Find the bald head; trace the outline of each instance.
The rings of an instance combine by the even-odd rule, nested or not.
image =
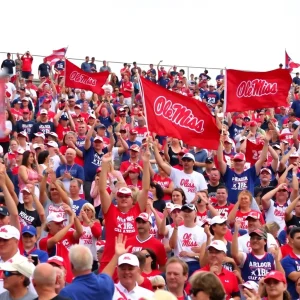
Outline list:
[[[51,265],[47,263],[42,263],[37,265],[34,271],[33,276],[34,285],[41,286],[49,286],[47,287],[55,286],[56,278],[56,272],[55,268]]]

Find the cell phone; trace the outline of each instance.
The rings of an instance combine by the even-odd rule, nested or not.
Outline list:
[[[198,196],[197,203],[201,203],[202,199],[199,197]]]
[[[36,267],[38,264],[38,255],[34,254],[31,254],[31,258],[33,261],[33,263]]]

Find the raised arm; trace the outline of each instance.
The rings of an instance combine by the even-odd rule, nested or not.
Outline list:
[[[235,222],[233,238],[232,237],[231,253],[232,257],[235,261],[238,266],[243,262],[243,259],[244,257],[242,252],[239,252],[238,247],[238,233],[242,222],[238,221],[236,222]]]
[[[269,139],[266,137],[261,138],[264,140],[264,145],[262,151],[258,160],[255,164],[256,174],[258,175],[264,163],[267,158],[268,151],[269,145]]]
[[[99,191],[101,200],[102,210],[104,214],[106,214],[111,204],[111,198],[109,194],[106,189],[107,183],[107,175],[109,171],[112,158],[112,154],[113,153],[109,152],[102,157],[102,161],[101,170],[99,181]]]
[[[269,144],[268,150],[270,153],[273,159],[271,165],[272,168],[274,172],[276,172],[278,168],[278,165],[279,159],[278,155],[274,149]]]
[[[93,124],[88,131],[86,136],[85,139],[84,149],[87,150],[91,147],[91,139],[94,132],[94,129],[97,123],[96,120],[95,120]]]
[[[239,208],[240,204],[240,198],[235,204],[233,208],[228,215],[227,221],[230,225],[231,224],[235,223],[236,214]]]
[[[163,160],[160,154],[159,153],[158,145],[158,141],[154,141],[153,143],[154,153],[155,159],[157,163],[164,171],[169,177],[171,173],[171,166],[165,162]]]
[[[219,169],[222,175],[224,175],[226,171],[227,165],[224,160],[223,157],[223,144],[224,136],[221,135],[220,139],[220,143],[218,148],[217,151],[217,159],[219,167]]]
[[[295,198],[288,206],[285,211],[285,220],[286,222],[291,220],[293,216],[293,212],[300,198],[300,196],[299,196]]]
[[[108,126],[107,130],[109,134],[110,142],[108,146],[107,145],[108,151],[109,152],[111,152],[113,147],[114,147],[115,141],[113,131],[113,126],[111,125],[109,126]]]
[[[283,172],[281,171],[285,170],[286,166],[286,162],[287,162],[291,154],[292,153],[296,151],[296,148],[295,147],[291,147],[291,149],[284,155],[282,157],[280,161],[279,168],[278,167],[278,172]]]
[[[270,207],[271,203],[270,201],[280,189],[285,188],[286,188],[287,185],[284,183],[281,184],[277,186],[277,187],[270,191],[262,197],[262,206],[264,210],[268,210]]]

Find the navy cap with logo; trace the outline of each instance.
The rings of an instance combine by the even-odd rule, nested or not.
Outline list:
[[[185,204],[181,207],[181,211],[188,210],[194,211],[192,210],[196,211],[197,210],[195,205],[193,204]]]
[[[8,207],[2,206],[0,206],[0,215],[7,216],[11,215],[10,214],[7,208]]]

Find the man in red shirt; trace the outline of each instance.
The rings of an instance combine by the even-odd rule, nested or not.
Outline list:
[[[37,115],[37,121],[39,121],[40,111],[43,109],[47,110],[48,114],[48,120],[52,123],[55,116],[55,112],[54,112],[50,110],[51,106],[51,104],[52,100],[49,98],[45,98],[43,101],[43,102]]]
[[[226,187],[224,186],[220,186],[217,189],[216,194],[216,198],[217,202],[215,204],[214,202],[214,207],[218,212],[220,216],[227,219],[228,216],[234,206],[233,204],[228,202],[228,192]]]
[[[28,79],[31,74],[32,68],[33,57],[31,56],[29,51],[28,51],[21,57],[22,63],[22,77],[26,79]]]
[[[65,213],[69,214],[70,224],[64,227],[65,218],[55,213],[55,214],[52,213],[48,215],[45,230],[48,231],[48,235],[44,238],[39,241],[39,248],[47,252],[50,257],[56,255],[62,257],[64,261],[67,268],[67,272],[66,281],[71,284],[73,276],[72,274],[71,267],[69,256],[69,248],[74,244],[79,242],[79,239],[83,232],[82,226],[79,220],[75,215],[75,214],[69,205],[63,205]],[[75,230],[71,229],[74,224]]]
[[[131,98],[133,90],[133,83],[129,81],[129,76],[131,75],[125,75],[124,78],[121,83],[120,88],[121,93],[124,95],[124,100],[125,104],[129,106],[131,109],[132,105],[132,98]]]
[[[132,168],[136,167],[140,168],[141,172],[143,170],[143,166],[142,161],[139,160],[139,155],[140,149],[138,145],[135,144],[131,146],[129,150],[130,159],[127,161],[122,162],[120,166],[120,171],[122,174],[124,179],[128,177],[128,175]]]
[[[122,186],[124,187],[119,188],[115,196],[117,203],[117,207],[112,203],[112,199],[106,189],[107,181],[107,174],[110,169],[110,165],[112,160],[112,154],[110,153],[105,154],[102,158],[102,166],[99,182],[99,188],[102,207],[106,229],[106,243],[100,267],[102,271],[112,258],[114,253],[115,243],[115,238],[119,233],[123,233],[126,237],[131,237],[136,235],[135,220],[138,215],[146,209],[148,192],[150,187],[150,170],[149,172],[150,164],[150,152],[147,148],[142,157],[145,170],[143,174],[142,189],[138,195],[137,202],[133,205],[132,192],[129,188],[125,187],[123,182]]]
[[[220,280],[223,286],[226,293],[226,300],[233,299],[240,300],[240,293],[238,284],[238,280],[235,274],[227,270],[223,266],[223,262],[226,257],[227,248],[224,242],[220,240],[213,240],[207,248],[208,251],[207,256],[208,260],[208,264],[204,267],[199,270],[202,271],[209,271],[215,274]],[[198,270],[194,273],[199,272]]]
[[[126,243],[126,248],[131,245],[131,251],[132,253],[140,251],[143,249],[148,248],[152,250],[156,254],[157,260],[158,265],[160,270],[163,270],[167,260],[166,251],[163,244],[157,239],[150,234],[150,230],[152,225],[152,220],[148,213],[141,213],[136,219],[136,225],[138,233],[137,235],[128,239]]]

